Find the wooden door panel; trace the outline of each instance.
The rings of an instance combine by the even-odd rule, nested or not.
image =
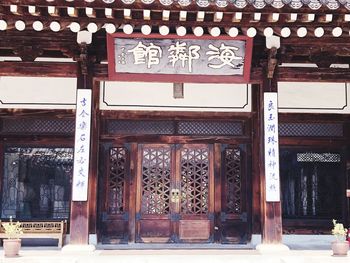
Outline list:
[[[223,243],[246,244],[249,239],[248,232],[249,234],[249,229],[246,222],[239,220],[228,220],[223,222],[222,221],[222,226],[223,238],[222,243]]]
[[[247,170],[244,150],[237,146],[232,146],[228,145],[223,147],[222,154],[222,184],[221,188],[222,192],[220,221],[221,237],[221,243],[247,243],[249,240],[251,235],[250,231],[250,221],[248,215],[250,210],[248,205]]]
[[[127,148],[122,146],[119,147],[115,146],[111,146],[106,149],[105,154],[106,158],[105,165],[104,187],[105,191],[102,193],[101,229],[102,243],[126,243],[128,240],[128,221],[129,203],[128,199],[129,193],[129,154]]]
[[[136,242],[169,242],[172,235],[172,223],[170,220],[172,205],[170,201],[170,195],[172,187],[173,175],[173,157],[172,148],[168,145],[139,145],[139,160],[137,196],[136,232]]]
[[[178,231],[179,239],[184,242],[210,242],[212,239],[214,223],[213,222],[214,200],[213,189],[213,158],[212,147],[208,145],[197,144],[195,145],[183,145],[179,147],[177,154],[177,171],[180,188],[180,203],[179,208],[180,220],[178,226]]]
[[[179,223],[179,239],[181,240],[185,240],[189,241],[194,240],[207,240],[210,238],[211,232],[211,224],[210,220],[205,219],[199,220],[200,219],[197,219],[193,220],[180,220]]]
[[[171,231],[171,221],[168,219],[155,219],[157,220],[151,219],[152,220],[147,219],[143,219],[139,222],[140,226],[140,230],[139,235],[141,240],[146,243],[149,242],[169,242],[172,234]]]

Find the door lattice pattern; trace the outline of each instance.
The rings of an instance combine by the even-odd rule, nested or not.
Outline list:
[[[169,214],[170,208],[169,209],[170,195],[170,186],[171,164],[171,151],[170,147],[143,147],[142,172],[142,189],[141,212],[143,214],[154,214],[158,215]]]
[[[208,213],[209,181],[209,148],[199,148],[193,149],[189,148],[181,149],[181,212],[187,214],[204,214]]]
[[[241,213],[241,189],[242,185],[241,178],[241,152],[239,148],[228,148],[230,149],[225,149],[224,156],[225,163],[224,167],[225,171],[226,187],[225,191],[227,197],[226,201],[227,213],[233,213],[237,214]]]
[[[108,182],[108,212],[111,214],[120,214],[124,212],[125,208],[124,206],[125,182],[127,174],[126,163],[126,157],[127,153],[125,148],[122,147],[110,148],[110,158]]]

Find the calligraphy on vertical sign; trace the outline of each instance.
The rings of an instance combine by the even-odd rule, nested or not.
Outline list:
[[[244,36],[234,38],[225,36],[214,38],[208,36],[202,37],[180,37],[176,35],[171,35],[164,37],[159,35],[155,35],[146,36],[138,34],[128,35],[118,34],[108,35],[108,71],[110,80],[128,80],[151,81],[182,82],[191,80],[191,82],[235,82],[248,83],[250,76],[250,70],[252,46],[252,39]]]
[[[278,101],[276,92],[265,92],[264,95],[264,131],[265,141],[264,145],[265,151],[265,161],[266,195],[266,202],[280,202],[280,189],[279,166],[279,150],[278,127]]]
[[[74,159],[72,198],[73,201],[87,201],[88,186],[89,164],[90,142],[91,111],[91,90],[83,89],[77,89],[76,113],[75,134]]]

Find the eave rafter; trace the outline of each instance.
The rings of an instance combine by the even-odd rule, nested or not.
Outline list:
[[[31,5],[42,6],[53,6],[62,7],[73,6],[77,8],[83,8],[87,7],[96,8],[113,8],[122,9],[126,8],[133,9],[148,9],[161,11],[165,9],[176,11],[176,10],[199,11],[241,11],[243,10],[251,12],[259,10],[265,10],[268,12],[277,12],[282,9],[292,13],[298,10],[303,13],[314,12],[322,13],[324,11],[339,13],[350,9],[350,1],[346,0],[341,1],[335,0],[312,0],[308,1],[298,0],[289,1],[275,0],[270,1],[262,0],[238,0],[234,1],[224,0],[176,0],[178,1],[172,0],[74,0],[76,1],[66,0],[2,0],[1,5],[5,6],[14,5],[18,5],[27,6]]]
[[[283,9],[275,9],[279,12],[271,13],[266,9],[256,10],[251,12],[246,9],[238,11],[231,11],[227,7],[224,12],[208,11],[175,10],[168,11],[168,17],[165,16],[164,10],[135,8],[134,9],[87,7],[85,1],[85,6],[81,7],[74,2],[74,7],[66,5],[62,6],[57,4],[61,1],[49,2],[56,5],[49,5],[45,0],[42,5],[29,6],[23,5],[12,5],[0,4],[0,30],[11,30],[16,29],[20,31],[27,29],[32,29],[39,31],[47,29],[57,32],[67,29],[76,32],[87,28],[90,32],[89,24],[93,30],[92,34],[105,27],[108,33],[112,33],[118,30],[123,30],[124,25],[130,24],[138,30],[143,25],[147,25],[153,27],[152,31],[157,33],[161,26],[166,26],[170,28],[174,28],[180,25],[186,27],[189,33],[195,27],[202,27],[207,32],[213,27],[217,27],[221,34],[227,33],[232,27],[236,28],[237,33],[244,33],[251,27],[256,29],[257,34],[266,35],[265,28],[271,28],[273,34],[288,37],[292,34],[298,34],[297,29],[307,27],[307,33],[301,36],[302,37],[313,35],[320,37],[327,34],[337,36],[340,29],[340,35],[344,36],[349,35],[350,25],[349,27],[350,14],[344,13],[333,14],[320,12],[316,14],[310,13],[289,13]],[[73,23],[78,26],[72,27]],[[290,32],[285,35],[284,32]],[[12,2],[8,0],[7,3]]]
[[[247,35],[254,38],[255,48],[254,57],[258,59],[267,59],[265,50],[265,37],[276,35],[281,37],[281,48],[276,55],[280,63],[288,62],[315,63],[322,64],[318,57],[326,56],[328,60],[337,63],[349,63],[349,47],[348,43],[350,28],[350,0],[339,1],[335,0],[322,0],[322,4],[318,0],[304,1],[307,5],[298,0],[289,1],[275,0],[271,1],[261,0],[250,1],[242,0],[231,1],[221,0],[210,1],[206,0],[193,1],[189,0],[116,0],[108,4],[106,0],[69,0],[1,0],[0,8],[0,55],[19,55],[23,61],[32,61],[38,56],[57,56],[76,57],[79,51],[76,41],[76,32],[83,30],[87,30],[93,33],[94,41],[90,48],[97,56],[97,61],[106,59],[105,48],[105,33],[123,32],[129,34],[136,32],[141,32],[146,35],[150,33],[171,34],[180,34],[177,30],[179,26],[183,27],[181,34],[192,34],[199,36],[203,34],[210,34],[214,37],[221,35],[228,35],[232,37],[239,35]],[[330,45],[325,44],[325,39],[330,39]]]

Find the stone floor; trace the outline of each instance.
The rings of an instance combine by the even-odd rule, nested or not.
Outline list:
[[[350,255],[347,257],[333,257],[331,250],[293,250],[281,252],[276,252],[265,254],[259,254],[259,252],[253,249],[240,250],[214,249],[209,250],[205,249],[200,250],[196,249],[190,250],[177,249],[167,250],[168,249],[156,250],[106,250],[98,249],[92,252],[85,251],[63,252],[59,249],[45,248],[40,247],[38,248],[25,248],[21,249],[19,257],[13,258],[4,258],[2,249],[0,252],[0,263],[91,263],[95,262],[102,263],[191,263],[269,263],[350,263]]]

